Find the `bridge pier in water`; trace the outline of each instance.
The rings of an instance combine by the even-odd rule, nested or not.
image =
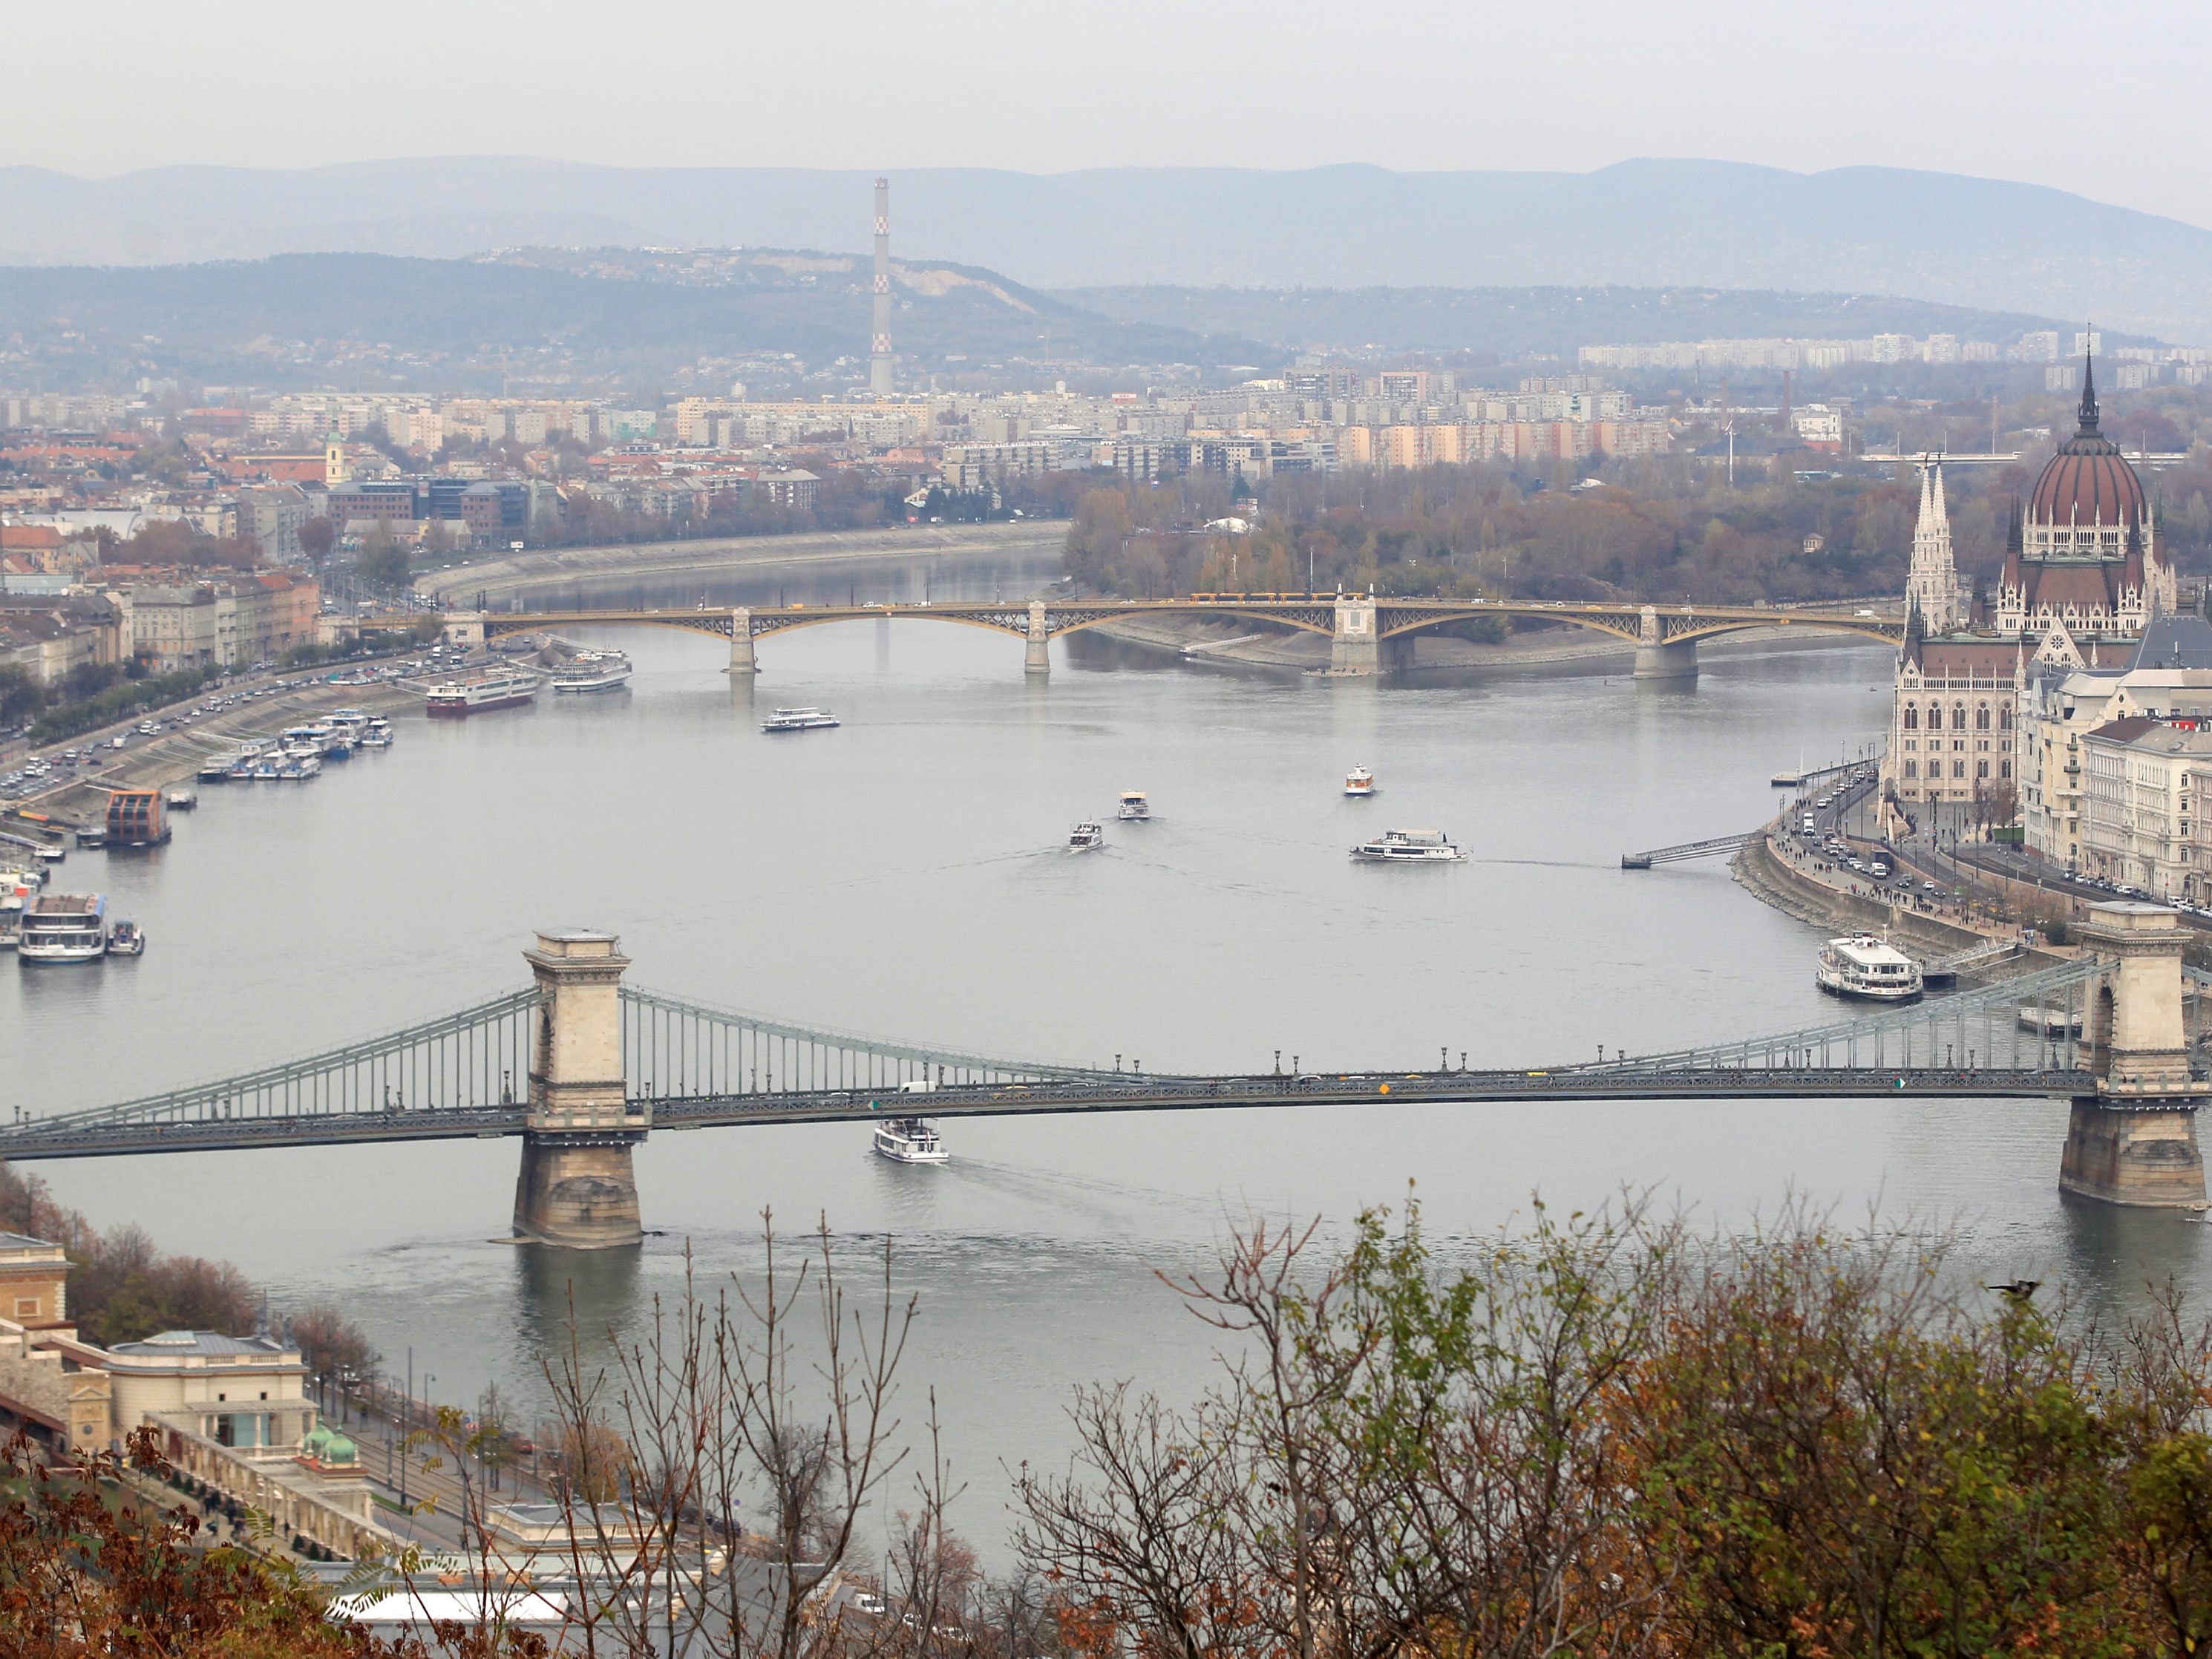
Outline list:
[[[1645,605],[1641,613],[1641,637],[1638,646],[1632,678],[1638,680],[1656,680],[1695,678],[1699,672],[1695,640],[1666,641],[1656,608]]]
[[[514,1237],[538,1243],[588,1249],[635,1245],[641,1238],[641,1214],[631,1150],[650,1128],[649,1111],[629,1102],[624,1076],[620,980],[629,963],[613,935],[588,930],[538,933],[535,948],[523,953],[536,977],[538,996],[522,1158],[516,1188],[513,1227]]]
[[[1378,674],[1381,665],[1376,601],[1370,596],[1340,595],[1335,599],[1329,673],[1334,676],[1371,677]]]
[[[732,610],[731,616],[732,629],[728,673],[751,675],[758,672],[750,627],[750,609],[739,607]]]
[[[1049,645],[1046,603],[1040,600],[1031,600],[1029,605],[1025,645],[1024,672],[1029,676],[1041,677],[1048,676],[1050,672]]]
[[[2093,905],[2090,922],[2079,930],[2083,942],[2114,963],[2089,1011],[2088,1038],[2100,1092],[2073,1101],[2059,1182],[2063,1193],[2104,1202],[2136,1206],[2197,1207],[2206,1201],[2205,1170],[2197,1133],[2197,1111],[2211,1086],[2192,1079],[2182,995],[2182,958],[2186,937],[2174,912],[2149,904]]]

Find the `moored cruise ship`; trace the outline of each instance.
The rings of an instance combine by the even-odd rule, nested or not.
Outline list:
[[[552,684],[556,694],[582,694],[613,690],[626,684],[633,669],[628,656],[617,650],[588,650],[579,652],[556,665],[552,672]]]
[[[87,963],[104,956],[107,947],[106,899],[101,895],[46,894],[35,898],[22,916],[17,939],[18,959],[27,964]]]
[[[445,681],[429,687],[425,698],[426,713],[433,716],[462,716],[534,702],[542,684],[538,676],[529,670],[501,665],[459,679]]]
[[[1924,979],[1919,964],[1882,939],[1870,933],[1830,939],[1820,952],[1815,981],[1822,990],[1844,998],[1891,1002],[1911,1001],[1922,996]]]

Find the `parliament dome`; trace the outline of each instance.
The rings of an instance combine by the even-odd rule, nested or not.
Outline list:
[[[2086,362],[2076,433],[2062,443],[2039,474],[2027,504],[2028,523],[2056,529],[2070,526],[2120,530],[2142,524],[2148,516],[2148,504],[2142,482],[2117,446],[2099,430],[2100,416],[2091,368]]]

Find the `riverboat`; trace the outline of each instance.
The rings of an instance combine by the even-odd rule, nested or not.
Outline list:
[[[172,787],[166,793],[165,804],[169,811],[196,810],[198,803],[196,792],[190,787]]]
[[[830,711],[818,708],[776,708],[769,718],[761,722],[760,730],[765,733],[777,733],[838,727],[841,722]]]
[[[876,1125],[873,1138],[873,1152],[892,1162],[912,1164],[946,1163],[950,1158],[934,1126],[923,1119],[902,1117],[885,1121]]]
[[[1466,855],[1442,830],[1392,830],[1372,840],[1359,844],[1352,848],[1352,857],[1366,861],[1393,862],[1446,862],[1463,860]]]
[[[204,783],[229,781],[238,776],[241,757],[234,754],[219,754],[210,757],[201,763],[197,773],[198,781]]]
[[[501,666],[461,679],[443,681],[430,687],[425,695],[425,711],[431,716],[465,716],[490,710],[535,702],[542,682],[537,673],[520,667]]]
[[[1121,793],[1117,815],[1120,819],[1126,821],[1137,821],[1148,820],[1151,816],[1146,792],[1137,790],[1128,790]]]
[[[17,942],[17,956],[23,963],[39,965],[82,963],[99,959],[106,950],[106,900],[103,895],[48,894],[37,897],[23,915]]]
[[[1816,983],[1822,991],[1847,999],[1888,1002],[1905,1002],[1920,999],[1925,985],[1920,966],[1883,939],[1872,934],[1859,934],[1829,939],[1821,950],[1816,969]]]
[[[1364,798],[1372,796],[1376,791],[1374,775],[1370,769],[1363,766],[1355,766],[1346,776],[1343,792],[1347,798]]]
[[[1071,851],[1085,851],[1103,848],[1106,842],[1103,824],[1094,822],[1082,822],[1074,825],[1070,833],[1068,846]]]
[[[391,721],[386,718],[376,717],[369,720],[360,739],[363,747],[388,748],[393,744],[394,732]]]
[[[133,957],[143,955],[147,940],[143,932],[135,921],[118,921],[112,925],[108,933],[106,949],[107,955]]]
[[[632,664],[626,655],[618,650],[579,652],[556,666],[552,672],[552,688],[556,694],[587,694],[614,690],[626,684],[632,672]]]

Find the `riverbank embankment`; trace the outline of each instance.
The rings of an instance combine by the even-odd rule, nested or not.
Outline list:
[[[459,605],[473,605],[479,595],[492,602],[534,597],[583,585],[635,579],[713,578],[757,570],[825,567],[903,560],[927,562],[961,557],[1060,557],[1066,543],[1068,526],[1064,521],[1026,520],[998,523],[898,526],[894,528],[542,549],[428,572],[416,579],[417,593]]]
[[[251,705],[185,726],[174,724],[155,737],[137,739],[105,767],[15,805],[70,822],[103,822],[109,793],[118,789],[164,789],[191,781],[208,756],[234,750],[244,742],[270,738],[320,714],[346,707],[380,714],[418,703],[422,687],[403,681],[369,685],[335,684],[318,677],[285,684],[276,696],[255,699]],[[166,710],[137,718],[164,718]]]

